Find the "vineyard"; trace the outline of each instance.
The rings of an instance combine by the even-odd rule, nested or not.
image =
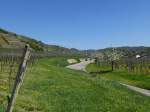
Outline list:
[[[120,69],[127,70],[130,72],[140,73],[145,74],[150,74],[150,57],[144,57],[142,58],[136,58],[138,59],[134,58],[131,58],[123,59],[119,61],[116,61],[114,64],[116,69]]]
[[[0,51],[0,104],[6,109],[7,106],[11,96],[15,82],[17,79],[17,75],[20,68],[19,68],[22,62],[23,58],[24,50],[26,49],[15,49],[1,48]],[[72,56],[73,54],[65,52],[59,52],[55,51],[51,52],[37,51],[33,51],[35,50],[30,49],[30,53],[28,58],[27,61],[27,72],[29,72],[33,70],[34,66],[38,61],[39,59],[44,58],[50,57],[65,56]]]
[[[18,74],[20,71],[20,67],[23,61],[24,54],[26,50],[25,49],[27,48],[18,49],[14,48],[16,49],[4,48],[0,48],[0,112],[3,111],[7,110],[10,103],[10,100],[14,90],[14,86],[15,86],[18,79]],[[41,59],[46,59],[52,57],[70,57],[76,55],[73,53],[64,52],[56,51],[48,52],[40,51],[36,51],[32,49],[29,46],[29,52],[30,50],[29,56],[27,60],[27,65],[28,66],[24,67],[28,69],[26,70],[27,74],[29,74],[33,71],[35,71],[37,70],[35,66],[40,60]],[[6,112],[10,112],[12,111],[8,111]],[[79,55],[81,55],[80,53]]]
[[[23,54],[24,49],[10,49],[2,48],[4,49],[0,49],[0,91],[1,89],[0,94],[0,104],[4,107],[6,108],[7,105],[10,99],[10,98],[13,88],[16,78],[19,68],[20,65],[22,60]],[[35,61],[39,58],[41,57],[36,56],[36,54],[31,52],[30,57],[27,64],[28,64],[27,66],[31,68],[32,68],[32,67],[35,63]]]
[[[139,58],[123,58],[119,60],[114,61],[110,61],[104,60],[106,61],[99,60],[94,63],[91,64],[86,67],[87,72],[92,74],[92,76],[102,78],[104,78],[116,81],[138,87],[145,89],[150,90],[150,61],[149,57],[143,57]]]
[[[150,58],[148,55],[147,57],[137,58],[123,58],[119,60],[114,61],[102,60],[104,61],[100,60],[99,60],[95,63],[100,67],[100,71],[107,70],[113,70],[111,69],[118,70],[124,70],[130,72],[139,73],[146,74],[150,74]]]

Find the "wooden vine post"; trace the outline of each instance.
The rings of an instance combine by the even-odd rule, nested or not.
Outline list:
[[[11,95],[9,99],[7,108],[6,112],[12,112],[15,104],[15,101],[17,97],[19,90],[23,82],[23,80],[24,78],[27,65],[27,63],[30,57],[30,49],[29,45],[26,45],[24,50],[20,66],[19,67],[18,71],[14,85]]]

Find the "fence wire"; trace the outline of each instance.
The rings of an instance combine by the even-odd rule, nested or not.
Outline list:
[[[21,63],[22,58],[24,49],[14,49],[4,48],[0,48],[0,107],[4,108],[4,111],[6,108],[8,103],[8,99],[12,91],[18,70]],[[27,72],[29,72],[31,71],[33,66],[37,63],[39,59],[44,58],[50,57],[63,56],[72,56],[76,54],[76,53],[69,52],[63,51],[54,51],[50,52],[46,51],[37,51],[31,50],[30,53],[30,57],[27,64]],[[81,55],[83,54],[78,54]],[[31,69],[28,69],[29,68]]]
[[[23,53],[24,49],[10,49],[4,48],[2,49],[1,47],[0,52],[0,106],[1,106],[6,109],[8,103],[8,99],[10,96],[10,95],[12,92],[17,73],[22,60]],[[30,68],[30,70],[28,70],[29,73],[31,69],[40,58],[43,58],[44,56],[48,56],[44,53],[40,52],[36,52],[31,50],[30,57],[27,64],[27,68]]]
[[[135,58],[123,58],[119,60],[113,61],[113,65],[114,69],[119,70],[125,70],[129,72],[140,73],[138,74],[142,73],[140,74],[146,74],[150,75],[150,56],[145,56],[147,57]],[[100,68],[104,69],[103,68],[111,69],[112,67],[112,61],[106,60],[99,60],[98,62],[97,60],[97,65],[101,67]]]

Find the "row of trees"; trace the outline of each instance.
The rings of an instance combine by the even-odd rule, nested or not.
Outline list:
[[[114,62],[120,59],[123,55],[123,53],[118,51],[117,50],[113,48],[112,50],[108,50],[104,52],[101,52],[97,53],[97,52],[92,54],[92,57],[96,57],[96,61],[95,59],[97,65],[102,65],[102,62],[104,66],[110,66],[111,65],[112,72],[114,69]]]
[[[149,74],[150,72],[150,57],[142,57],[136,58],[135,56],[133,57],[124,57],[124,53],[117,50],[113,48],[113,49],[103,52],[93,54],[94,57],[96,57],[96,63],[97,65],[102,67],[102,68],[106,67],[110,69],[111,68],[112,72],[115,68],[116,69],[126,70],[138,73],[141,72],[139,73]]]

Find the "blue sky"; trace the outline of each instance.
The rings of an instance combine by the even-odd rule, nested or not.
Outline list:
[[[80,49],[96,49],[108,47],[113,46],[150,46],[150,0],[0,0],[0,27],[4,28],[11,31],[31,37],[49,44],[54,44],[61,45],[66,47],[73,48],[72,47]]]

